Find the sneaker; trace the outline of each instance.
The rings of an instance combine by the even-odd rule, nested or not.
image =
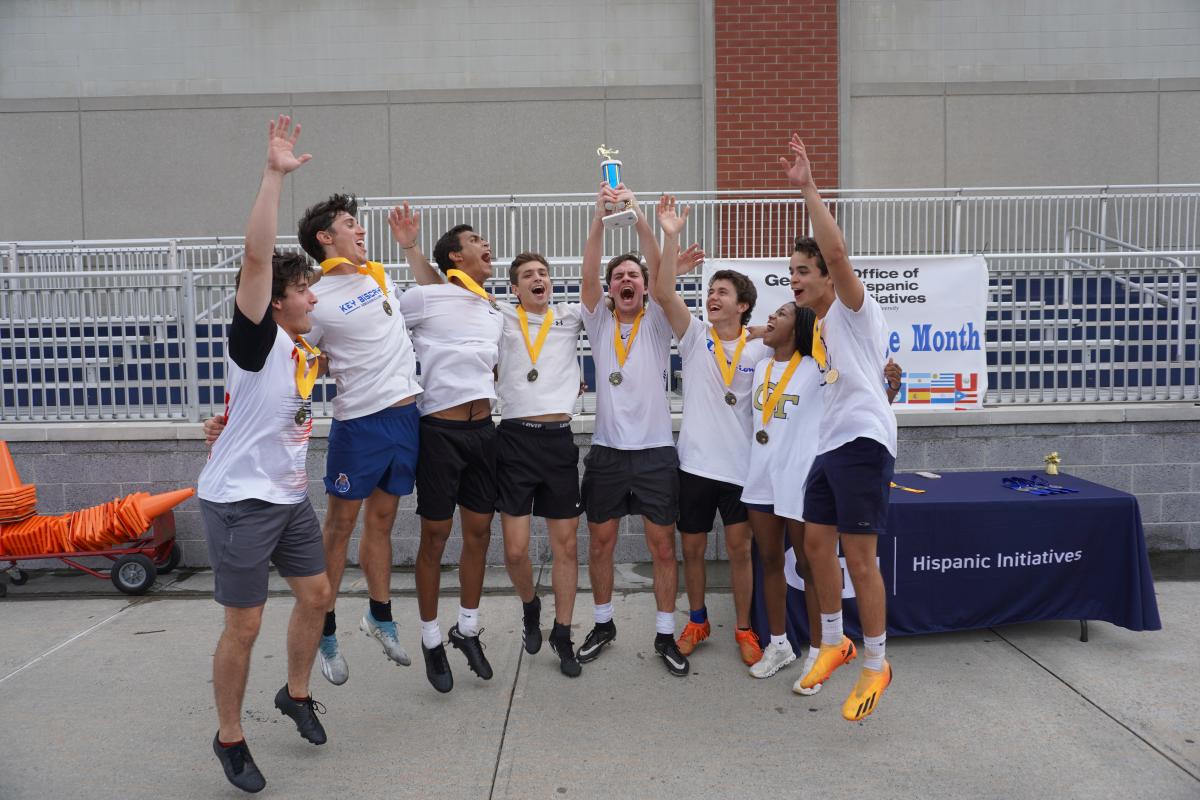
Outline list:
[[[315,745],[323,745],[327,740],[326,733],[317,717],[317,713],[324,714],[326,710],[322,704],[318,703],[310,696],[303,700],[298,701],[291,698],[286,683],[276,694],[274,703],[281,713],[291,718],[296,723],[300,736]]]
[[[402,666],[407,666],[411,665],[411,659],[398,641],[397,634],[397,627],[394,621],[376,621],[368,610],[364,615],[360,623],[360,629],[369,637],[375,638],[381,644],[386,655],[395,663]]]
[[[771,643],[763,650],[763,654],[759,661],[750,667],[750,673],[754,678],[764,679],[774,675],[781,669],[796,660],[796,656],[790,644],[786,642],[782,647]]]
[[[221,745],[218,733],[213,740],[213,749],[224,770],[227,779],[236,787],[250,793],[256,793],[265,788],[266,782],[256,765],[245,742],[227,747]]]
[[[758,662],[762,657],[763,651],[759,643],[757,636],[752,629],[742,630],[739,629],[735,631],[735,640],[738,646],[743,662],[747,666],[751,666]]]
[[[711,632],[711,623],[707,620],[700,624],[689,621],[686,625],[676,642],[678,649],[682,655],[687,656],[693,652],[699,643],[707,639]]]
[[[343,685],[348,679],[348,665],[344,657],[340,652],[336,635],[321,636],[319,648],[319,653],[322,675],[331,683],[335,685]]]
[[[605,646],[615,641],[616,635],[615,625],[611,620],[606,623],[597,623],[585,638],[577,653],[577,660],[582,664],[595,660]]]
[[[843,705],[842,712],[843,718],[849,721],[858,721],[869,715],[878,707],[878,703],[884,692],[891,682],[893,673],[890,664],[885,660],[882,671],[877,671],[864,667],[854,688]]]
[[[820,691],[822,684],[818,683],[810,687],[805,687],[802,685],[803,679],[812,669],[817,659],[811,647],[808,651],[810,655],[806,656],[801,672],[801,677],[796,680],[792,687],[793,692],[799,695],[808,696],[814,695]]]
[[[681,652],[673,637],[663,634],[656,637],[654,646],[655,650],[662,658],[669,672],[675,676],[686,676],[690,670],[690,666],[688,660]]]
[[[490,680],[493,676],[493,671],[483,652],[483,647],[480,640],[481,628],[478,634],[471,636],[464,635],[460,632],[457,623],[448,632],[449,643],[464,654],[467,659],[469,668],[481,679]]]
[[[833,672],[842,665],[850,663],[856,656],[856,649],[854,645],[847,637],[843,637],[842,642],[838,645],[821,645],[817,659],[813,666],[801,679],[801,688],[808,689],[828,681]]]
[[[445,651],[444,645],[440,644],[432,649],[427,649],[422,642],[422,650],[426,666],[427,677],[432,686],[441,693],[449,693],[453,687],[453,678]]]
[[[552,634],[549,639],[549,645],[551,649],[560,659],[560,672],[569,677],[578,677],[582,672],[581,666],[575,655],[573,643],[570,638],[568,628],[567,633],[558,635]]]
[[[526,652],[532,655],[540,651],[542,644],[542,633],[540,627],[540,613],[542,605],[539,597],[535,596],[529,607],[523,608],[523,627],[522,640]]]

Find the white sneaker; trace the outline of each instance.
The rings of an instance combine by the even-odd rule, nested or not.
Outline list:
[[[376,621],[368,610],[364,615],[360,623],[360,629],[368,636],[376,639],[382,646],[385,653],[391,660],[400,665],[408,667],[411,663],[411,659],[398,641],[396,624],[392,621]]]
[[[810,672],[816,661],[816,650],[809,648],[809,654],[804,661],[801,673],[801,677],[796,680],[792,687],[792,691],[798,695],[809,696],[814,695],[821,690],[822,684],[818,683],[810,688],[804,688],[801,684],[804,676]]]
[[[319,648],[319,654],[322,674],[331,684],[340,685],[346,683],[349,674],[348,665],[338,646],[336,635],[330,635],[321,637]]]
[[[781,646],[770,644],[764,649],[762,658],[750,668],[751,675],[756,678],[767,678],[775,674],[781,669],[796,660],[796,656],[789,642]]]

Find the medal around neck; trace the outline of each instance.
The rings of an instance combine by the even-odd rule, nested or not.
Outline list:
[[[615,148],[608,148],[603,144],[596,149],[597,155],[603,159],[601,166],[601,179],[614,189],[621,183],[622,162],[614,158],[620,151]],[[608,210],[613,212],[601,218],[606,228],[622,228],[631,226],[636,222],[637,214],[624,200],[618,209],[615,204],[608,204]]]
[[[537,380],[539,376],[538,370],[535,368],[529,370],[526,377],[528,382],[533,382]]]
[[[758,443],[765,445],[769,440],[769,436],[765,430],[759,430],[755,437]]]
[[[614,371],[607,377],[611,385],[616,386],[620,385],[622,383],[623,379],[622,373],[619,371]]]
[[[835,368],[829,368],[824,375],[826,384],[834,384],[840,379],[840,372]]]
[[[724,396],[724,399],[727,405],[731,406],[735,406],[737,402],[737,399],[733,392],[727,391]]]
[[[294,416],[294,420],[297,425],[303,424],[308,418],[309,414],[308,409],[303,406],[297,410]]]

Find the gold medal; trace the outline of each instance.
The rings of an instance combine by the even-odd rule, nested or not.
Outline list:
[[[381,262],[368,261],[363,265],[355,265],[349,259],[338,257],[322,261],[320,265],[324,274],[342,263],[351,264],[361,274],[370,276],[378,286],[383,297],[382,308],[386,315],[393,316],[393,310],[387,299],[388,294],[386,273]]]
[[[305,407],[301,407],[296,412],[294,416],[295,423],[299,425],[303,424],[308,418],[308,411]]]
[[[493,309],[499,310],[499,306],[493,298],[472,278],[463,271],[458,269],[450,269],[446,273],[448,279],[457,279],[463,288],[480,297],[487,301]]]
[[[726,358],[724,347],[722,342],[718,336],[714,325],[710,330],[713,346],[713,353],[726,390],[724,397],[725,402],[731,406],[736,405],[736,396],[730,391],[740,358],[747,340],[747,331],[742,327],[737,346],[731,360]]]
[[[774,364],[774,359],[767,362],[762,388],[764,401],[762,405],[762,429],[756,435],[757,441],[761,444],[766,444],[769,437],[765,430],[779,403],[793,374],[801,362],[802,357],[799,351],[795,351],[790,358],[782,376],[772,392],[771,385],[771,375]]]
[[[620,371],[615,371],[609,374],[608,379],[611,385],[616,386],[620,385],[623,381],[623,377]]]
[[[827,384],[833,384],[837,382],[840,377],[839,371],[835,368],[831,368],[826,371],[824,378]]]
[[[638,314],[631,328],[628,345],[622,340],[620,329],[620,322],[614,309],[612,313],[614,328],[614,348],[617,362],[619,367],[623,367],[636,338],[645,312],[644,307]],[[623,379],[620,370],[612,372],[609,376],[609,382],[614,386],[620,385]]]
[[[731,406],[736,405],[737,400],[735,395],[731,392],[726,392],[724,396],[725,403]]]
[[[295,374],[295,380],[297,391],[302,403],[301,407],[297,410],[294,416],[295,424],[300,425],[307,421],[310,415],[308,408],[303,404],[311,395],[318,376],[320,351],[306,342],[301,335],[293,349],[292,358],[296,361]],[[313,356],[311,366],[309,364],[309,355]]]
[[[382,305],[384,312],[389,316],[393,316],[393,311],[391,306],[388,300],[384,299]]]
[[[769,440],[769,436],[765,430],[761,430],[757,432],[755,437],[758,443],[765,445]]]
[[[527,381],[532,382],[537,381],[539,374],[537,368],[532,368],[527,374]]]
[[[536,365],[540,352],[545,342],[554,318],[553,309],[548,309],[543,318],[542,324],[535,341],[531,341],[529,334],[529,326],[527,314],[523,306],[518,305],[516,310],[526,348],[531,360],[533,367],[527,374],[527,381],[532,382],[536,381],[539,375]]]

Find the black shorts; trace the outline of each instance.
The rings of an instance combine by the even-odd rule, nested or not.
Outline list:
[[[501,420],[498,429],[498,495],[497,510],[511,516],[526,516],[531,514],[548,519],[569,519],[578,517],[581,512],[578,463],[578,450],[569,422],[530,422],[518,420]]]
[[[581,494],[588,521],[598,523],[629,515],[642,515],[655,524],[674,525],[678,511],[679,490],[678,479],[678,457],[674,445],[638,450],[622,450],[594,444],[585,458]]]
[[[420,419],[420,440],[416,482],[418,498],[417,515],[435,521],[451,519],[457,504],[475,513],[488,514],[494,513],[497,497],[497,431],[490,418],[477,421],[457,421],[425,416]]]
[[[743,487],[733,484],[689,473],[680,469],[679,474],[679,508],[677,527],[681,533],[708,533],[712,531],[716,514],[719,510],[724,526],[748,522],[747,507],[740,501]]]
[[[839,533],[885,534],[895,459],[883,444],[870,438],[860,437],[833,450],[817,456],[810,471],[805,491],[803,515],[805,520],[814,524],[835,525]]]

